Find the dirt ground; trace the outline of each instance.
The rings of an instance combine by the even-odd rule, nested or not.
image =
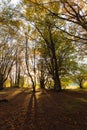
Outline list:
[[[0,130],[87,130],[87,91],[85,90],[77,90],[79,91],[73,90],[66,90],[59,93],[52,91],[50,91],[38,89],[35,94],[33,93],[28,89],[20,89],[14,88],[16,89],[6,89],[0,92],[0,99],[4,99],[4,98],[8,99],[8,102],[0,102]]]

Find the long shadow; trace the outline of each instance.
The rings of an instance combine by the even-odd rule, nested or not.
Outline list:
[[[27,112],[25,118],[24,124],[22,128],[22,130],[36,130],[40,129],[38,128],[39,126],[38,125],[38,121],[37,117],[38,111],[37,113],[38,108],[36,96],[36,94],[32,92],[29,103],[27,110]]]
[[[11,96],[11,99],[10,97],[9,99],[10,93],[9,96],[6,96],[2,97],[2,100],[7,100],[8,103],[11,103],[16,100],[20,97],[21,97],[21,94],[22,96],[24,92],[22,90],[21,92],[14,94],[16,95]],[[13,92],[14,93],[17,91]]]
[[[73,98],[78,99],[86,100],[87,103],[87,92],[85,91],[83,91],[79,90],[81,91],[77,90],[79,91],[69,90],[65,90],[64,93],[69,96]],[[82,100],[82,102],[83,102],[83,101]]]
[[[14,130],[21,128],[20,127],[20,125],[19,125],[21,121],[20,122],[20,118],[22,118],[23,114],[22,115],[23,111],[23,105],[28,94],[23,91],[19,92],[21,93],[18,93],[15,95],[9,100],[8,99],[8,103],[7,103],[2,104],[1,102],[0,107],[1,107],[0,110],[3,116],[4,113],[5,116],[4,115],[2,119],[2,115],[1,117],[0,115],[1,119],[0,117],[0,123],[2,120],[3,119],[2,125],[0,125],[0,128],[3,130],[4,128],[3,129],[4,125],[4,122],[7,122],[5,124],[7,128],[8,126],[11,130],[13,126]],[[5,118],[8,117],[8,119]],[[8,120],[8,122],[5,121]],[[4,109],[4,112],[3,111]]]
[[[32,94],[30,98],[28,107],[26,115],[24,124],[22,128],[22,130],[46,130],[44,129],[49,130],[57,130],[56,126],[54,125],[52,121],[51,122],[52,116],[51,118],[49,113],[48,115],[49,111],[49,108],[53,108],[52,109],[54,108],[50,106],[52,105],[49,105],[49,104],[51,100],[48,99],[48,97],[47,93],[44,92],[46,91],[41,91],[40,96],[39,94],[40,98],[38,99],[38,103],[37,101],[36,94],[37,94],[38,97],[38,94],[36,93],[33,93]]]

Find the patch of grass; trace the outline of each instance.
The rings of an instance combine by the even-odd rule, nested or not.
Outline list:
[[[85,104],[87,103],[87,99],[83,98],[74,98],[72,99],[67,99],[65,103],[64,104],[64,111],[66,111],[70,113],[72,112],[75,113],[76,112],[85,110],[85,106],[86,108]]]
[[[0,91],[1,96],[2,95],[7,93],[8,92]]]

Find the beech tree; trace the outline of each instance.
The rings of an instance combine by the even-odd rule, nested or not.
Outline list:
[[[25,62],[26,62],[26,68],[27,68],[28,76],[30,77],[32,84],[33,92],[35,92],[35,87],[37,86],[35,85],[35,81],[31,73],[31,69],[30,69],[30,62],[31,62],[29,58],[29,52],[28,51],[29,51],[29,46],[28,45],[29,45],[28,43],[30,43],[28,42],[28,35],[27,34],[25,35],[26,41],[25,43],[26,46],[25,46]],[[32,65],[33,66],[33,65]],[[34,68],[35,69],[35,68]],[[34,71],[35,71],[35,70]]]
[[[11,5],[10,4],[10,0],[9,0],[9,4],[7,1],[0,1],[1,8],[0,11],[0,30],[2,33],[0,35],[0,58],[1,60],[0,65],[1,63],[0,68],[0,83],[1,83],[0,87],[3,88],[3,85],[4,83],[7,79],[10,74],[10,76],[11,78],[11,72],[14,67],[12,66],[19,66],[17,65],[19,60],[16,60],[20,57],[18,52],[17,54],[17,49],[21,51],[20,52],[22,51],[21,47],[19,47],[19,44],[17,42],[21,43],[19,41],[20,34],[19,36],[20,32],[19,30],[20,26],[20,21],[18,20],[16,7],[14,7]],[[18,71],[16,71],[16,74],[18,78],[15,78],[19,80]],[[16,67],[17,69],[15,70],[18,70],[18,67]]]
[[[14,46],[15,45],[9,46],[9,44],[7,45],[6,43],[4,46],[0,48],[0,53],[1,51],[0,56],[0,89],[1,89],[5,86],[3,86],[8,77],[9,74],[11,70],[15,60],[15,56],[16,52]]]
[[[48,16],[52,16],[54,21],[54,17],[55,18],[59,21],[62,20],[60,21],[65,21],[66,25],[65,27],[63,26],[59,26],[55,24],[55,25],[59,31],[60,30],[61,30],[67,34],[68,34],[68,37],[73,40],[78,42],[82,42],[86,43],[87,39],[86,36],[87,38],[87,2],[84,0],[74,0],[76,1],[68,0],[59,0],[53,1],[49,0],[43,1],[36,0],[32,0],[26,1],[28,0],[23,0],[25,4],[26,2],[28,6],[30,5],[35,8],[32,8],[34,14],[35,13],[35,15],[34,15],[35,19],[38,17],[36,17],[37,12],[40,12],[39,17],[39,18],[44,16],[44,12],[49,14],[48,15]]]
[[[71,49],[70,48],[71,44],[68,44],[68,42],[73,43],[77,42],[75,41],[82,38],[74,35],[78,32],[72,31],[73,26],[74,28],[74,24],[72,24],[72,28],[70,28],[70,23],[67,23],[66,20],[66,15],[64,18],[62,12],[65,12],[62,9],[64,3],[61,1],[49,1],[51,0],[45,1],[31,1],[33,0],[28,1],[24,0],[24,3],[26,3],[26,11],[25,15],[24,15],[27,21],[31,21],[30,22],[36,29],[39,34],[38,37],[42,37],[43,41],[44,43],[45,41],[45,46],[47,49],[47,53],[45,52],[49,57],[49,60],[44,56],[47,63],[47,64],[51,64],[51,71],[52,77],[54,81],[54,88],[59,91],[61,90],[61,86],[59,76],[59,72],[60,70],[63,74],[63,71],[67,70],[67,68],[65,64],[67,64],[70,63],[66,61],[68,61],[68,53],[67,52],[69,49],[72,50],[73,50],[71,46]],[[63,39],[61,46],[62,47],[64,46],[66,47],[59,51],[58,47],[59,47],[61,42],[60,39],[61,39]],[[63,36],[60,38],[60,37],[59,33],[63,33],[62,32],[66,34],[64,34],[65,39],[63,38]],[[67,41],[65,45],[63,44],[64,40]],[[72,38],[70,38],[75,36],[76,38],[76,40]],[[57,55],[57,51],[58,49],[59,53]],[[63,68],[62,66],[63,62],[64,62]],[[55,30],[60,30],[59,32]],[[56,35],[53,34],[57,33],[56,34]],[[73,41],[73,42],[70,41],[74,40]],[[68,19],[67,21],[69,22]],[[69,36],[66,35],[68,34]],[[58,40],[57,38],[58,35]],[[33,12],[33,16],[32,14]],[[74,29],[76,29],[75,27]],[[57,49],[56,47],[57,45]],[[59,43],[58,41],[59,40]],[[65,68],[64,66],[65,65]],[[65,60],[65,62],[64,61]]]

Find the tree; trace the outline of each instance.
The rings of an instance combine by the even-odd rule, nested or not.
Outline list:
[[[56,27],[60,30],[61,30],[66,33],[70,36],[71,36],[72,40],[77,40],[75,41],[86,43],[87,39],[86,36],[87,38],[87,17],[86,12],[87,14],[87,7],[86,9],[87,4],[86,1],[82,0],[81,1],[75,0],[76,1],[68,0],[62,0],[54,2],[56,5],[56,2],[61,4],[60,10],[59,12],[55,12],[55,10],[46,9],[50,12],[50,13],[58,18],[58,19],[63,20],[66,22],[66,27],[67,28],[63,29],[59,27]]]
[[[83,84],[87,77],[87,73],[86,66],[83,64],[81,64],[77,69],[73,75],[72,78],[80,87],[82,89],[83,88]]]
[[[38,63],[37,67],[38,65],[39,77],[40,88],[45,88],[45,77],[46,69],[43,62],[45,61],[43,59],[39,59]],[[44,72],[44,70],[45,70],[45,71]]]
[[[22,61],[21,58],[21,51],[23,51],[23,48],[21,48],[21,45],[19,46],[22,42],[20,38],[20,34],[21,35],[19,28],[20,30],[20,25],[22,25],[22,19],[20,22],[19,20],[19,16],[18,18],[19,14],[17,9],[18,8],[10,4],[10,0],[9,0],[9,4],[7,1],[0,1],[1,6],[0,13],[1,14],[0,17],[0,31],[2,32],[0,36],[0,41],[1,53],[1,68],[3,72],[1,72],[1,74],[4,73],[4,78],[5,78],[3,81],[1,77],[1,79],[3,83],[5,82],[8,77],[10,77],[11,83],[12,85],[14,80],[14,75],[12,74],[15,69],[14,69],[16,65],[15,81],[15,85],[19,86],[20,74],[21,69],[20,65]],[[3,66],[5,67],[2,68],[2,66]]]
[[[0,54],[0,89],[3,89],[3,86],[8,77],[9,74],[11,70],[15,60],[15,54],[16,52],[14,46],[15,45],[9,46],[9,44],[7,45],[6,43],[4,46],[0,48],[1,53]]]
[[[41,44],[44,43],[45,50],[46,56],[44,53],[43,56],[44,60],[46,61],[45,64],[47,63],[47,68],[51,68],[49,69],[48,70],[49,74],[51,74],[54,81],[54,88],[59,91],[61,90],[60,78],[58,77],[62,74],[58,74],[60,73],[64,74],[65,71],[69,72],[70,66],[68,70],[69,61],[75,59],[75,57],[74,53],[72,57],[72,55],[76,50],[74,49],[75,47],[74,43],[70,41],[72,40],[68,37],[67,39],[67,35],[63,33],[62,32],[62,30],[58,31],[57,25],[61,28],[66,27],[66,22],[65,22],[62,20],[58,19],[58,17],[53,16],[51,11],[58,12],[60,12],[61,5],[58,6],[57,7],[55,2],[51,2],[50,4],[49,0],[47,3],[43,2],[41,3],[33,1],[29,1],[28,3],[27,1],[26,9],[26,15],[25,15],[27,20],[30,21],[31,25],[32,23],[35,29],[36,28],[38,35],[39,42],[41,41]],[[27,7],[27,5],[33,5],[31,6],[32,12],[30,10],[31,9]],[[62,37],[60,34],[62,33]],[[31,13],[33,12],[34,15]],[[44,8],[43,9],[43,10],[40,9]],[[53,7],[52,5],[53,3]],[[40,38],[41,36],[41,39]]]
[[[67,0],[61,0],[62,6],[63,4],[62,17],[60,18],[64,18],[63,19],[74,23],[79,25],[84,29],[87,31],[87,25],[86,20],[87,22],[87,17],[86,12],[87,14],[87,7],[86,9],[87,4],[86,1],[82,0],[80,1],[76,0],[78,1],[74,0],[76,1],[69,0],[71,1]],[[63,17],[65,14],[66,17],[65,18]]]
[[[53,40],[52,33],[52,27],[50,23],[50,21],[46,21],[44,25],[45,25],[45,31],[44,29],[42,33],[42,30],[37,27],[37,24],[36,27],[37,29],[44,41],[48,50],[49,55],[48,53],[49,57],[50,55],[50,61],[53,68],[52,67],[53,70],[52,77],[54,81],[54,88],[56,91],[60,91],[61,90],[61,86],[58,72],[58,65],[57,61],[56,52],[55,44]]]
[[[86,12],[87,14],[87,7],[86,9],[87,3],[87,2],[83,0],[74,0],[76,1],[68,0],[60,0],[54,1],[46,0],[48,1],[31,0],[29,1],[23,0],[25,4],[26,2],[27,4],[32,6],[33,13],[36,14],[33,16],[35,16],[34,18],[36,19],[38,17],[39,19],[44,16],[44,13],[47,13],[48,15],[53,17],[53,21],[55,18],[59,21],[65,22],[66,26],[64,25],[65,26],[60,26],[57,24],[55,24],[55,27],[59,30],[63,31],[64,32],[69,35],[67,37],[73,40],[78,42],[82,42],[86,43],[87,39],[86,36],[87,38],[87,17]],[[37,16],[37,14],[38,12],[39,16]]]
[[[36,83],[35,80],[33,79],[33,77],[30,72],[31,70],[30,70],[30,60],[29,60],[29,53],[28,53],[28,49],[30,48],[28,47],[28,35],[27,34],[25,34],[26,42],[25,43],[26,46],[25,46],[25,62],[26,62],[27,72],[28,72],[28,75],[30,78],[32,83],[33,92],[35,92]],[[35,63],[34,63],[34,74],[35,74]],[[35,55],[34,56],[35,56]],[[35,59],[34,59],[35,60]],[[35,62],[35,61],[34,62]]]
[[[68,75],[73,68],[72,67],[74,63],[74,59],[75,61],[77,57],[76,54],[79,54],[76,51],[76,45],[72,43],[73,42],[65,37],[67,36],[64,36],[64,33],[55,29],[51,26],[51,37],[53,41],[55,48],[55,52],[57,65],[59,76],[60,78],[65,75],[67,74]],[[51,25],[50,24],[48,21],[48,23],[44,23],[46,24],[42,26],[45,26],[45,30],[43,30],[43,33],[41,28],[41,32],[40,32],[42,36],[43,40],[41,38],[41,41],[40,40],[39,38],[39,42],[41,42],[41,48],[40,47],[41,51],[40,49],[41,56],[44,60],[43,64],[44,63],[43,67],[44,65],[45,67],[45,71],[47,67],[47,69],[49,73],[50,76],[51,74],[51,77],[53,80],[55,84],[54,76],[55,74],[55,63],[53,57],[53,47],[50,41],[49,32],[49,28],[46,28],[47,25],[47,27]]]

